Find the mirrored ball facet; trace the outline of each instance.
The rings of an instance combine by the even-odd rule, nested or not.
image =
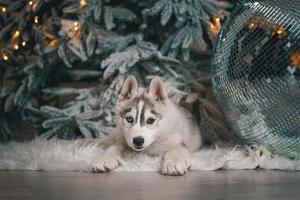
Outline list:
[[[234,131],[246,139],[265,146],[272,152],[289,158],[300,159],[300,0],[262,0],[260,1],[243,1],[236,9],[228,20],[224,24],[216,44],[213,66],[212,84],[215,95],[223,113]]]

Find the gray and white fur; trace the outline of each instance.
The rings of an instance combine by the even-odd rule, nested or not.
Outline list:
[[[114,169],[120,166],[124,157],[129,154],[135,152],[162,156],[163,159],[161,171],[163,175],[183,175],[187,172],[189,167],[187,161],[191,153],[200,148],[202,140],[197,124],[189,113],[176,105],[168,98],[164,84],[159,77],[152,78],[149,88],[138,87],[138,83],[134,76],[129,76],[126,80],[120,93],[116,107],[116,127],[111,134],[102,140],[102,144],[106,149],[104,155],[93,164],[93,172],[106,172]]]

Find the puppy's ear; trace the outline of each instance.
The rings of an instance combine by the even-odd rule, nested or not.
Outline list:
[[[149,89],[149,94],[157,101],[159,101],[163,103],[167,103],[168,99],[167,93],[166,92],[164,83],[161,80],[158,76],[155,76],[151,81]]]
[[[120,100],[125,99],[130,99],[137,91],[138,87],[138,83],[135,77],[131,75],[129,75],[127,79],[125,81],[121,90],[121,92],[119,98]]]

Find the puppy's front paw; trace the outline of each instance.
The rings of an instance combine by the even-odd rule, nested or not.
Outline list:
[[[94,163],[92,169],[93,172],[107,172],[111,170],[115,169],[121,165],[122,159],[120,156],[109,156],[111,157],[106,156],[105,157]]]
[[[181,176],[187,173],[188,169],[187,164],[186,166],[185,162],[179,161],[176,162],[171,160],[167,160],[163,163],[162,167],[162,171],[161,171],[163,175],[177,176]]]

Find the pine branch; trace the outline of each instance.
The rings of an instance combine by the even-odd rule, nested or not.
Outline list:
[[[14,125],[19,123],[21,117],[29,122],[36,128],[41,136],[49,138],[56,136],[67,139],[79,136],[90,137],[98,137],[104,134],[108,134],[114,125],[114,107],[125,78],[128,74],[134,74],[141,83],[147,84],[154,75],[159,75],[165,80],[170,96],[177,102],[186,107],[196,106],[195,111],[198,115],[200,124],[203,129],[208,129],[215,134],[222,127],[222,123],[213,120],[219,117],[218,110],[215,104],[204,95],[210,91],[208,67],[209,58],[201,56],[201,52],[211,47],[211,42],[204,39],[203,35],[212,34],[208,26],[217,25],[215,20],[220,20],[227,4],[221,4],[214,0],[162,0],[140,1],[131,0],[121,1],[97,0],[34,0],[30,1],[24,0],[17,1],[8,0],[0,4],[6,8],[6,12],[0,12],[0,81],[3,86],[0,93],[0,139],[11,140],[13,135],[11,130]],[[92,86],[83,89],[73,88],[67,88],[61,85],[74,80],[78,83],[86,83],[83,81],[95,81]],[[59,108],[58,100],[68,95],[68,100]],[[196,58],[202,58],[202,63],[197,62]]]

